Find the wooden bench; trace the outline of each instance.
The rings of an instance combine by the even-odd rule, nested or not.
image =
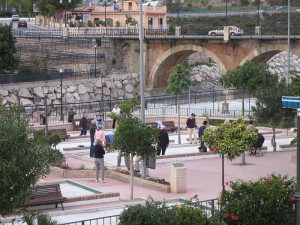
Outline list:
[[[148,125],[146,126],[151,126],[151,128],[155,129],[159,129],[157,127],[157,123],[155,122],[149,122],[144,124]]]
[[[168,132],[172,132],[173,133],[175,131],[177,131],[177,127],[175,125],[174,121],[162,121],[162,123],[166,128],[164,129]],[[147,125],[152,127],[153,129],[158,130],[160,130],[157,127],[157,123],[155,122],[147,122],[149,123],[144,123]]]
[[[164,121],[163,124],[166,128],[166,129],[168,132],[172,132],[173,134],[174,130],[176,133],[178,129],[177,125],[176,127],[174,121]]]
[[[48,205],[55,204],[57,209],[59,203],[62,207],[62,210],[64,210],[63,203],[67,198],[62,196],[61,190],[59,184],[51,184],[49,185],[45,185],[30,187],[30,192],[29,199],[26,203],[21,206],[26,207],[30,207],[44,205]]]
[[[67,139],[68,140],[70,136],[70,135],[67,134],[67,130],[65,129],[51,129],[53,130],[49,130],[49,134],[59,133],[57,134],[60,136],[61,140],[65,140],[64,141]]]
[[[81,130],[79,128],[79,124],[81,119],[74,119],[73,122],[73,130]],[[87,128],[88,130],[91,124],[91,120],[92,122],[93,118],[87,118]]]

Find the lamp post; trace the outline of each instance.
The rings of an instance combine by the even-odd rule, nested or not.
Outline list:
[[[69,4],[73,1],[71,0],[60,0],[60,4],[64,4],[64,13],[65,27],[67,27],[67,15],[66,14],[67,4]]]
[[[95,79],[96,77],[96,70],[97,56],[97,45],[94,45],[95,53],[94,55],[95,59],[95,66],[94,64],[95,68],[94,67],[95,70]]]
[[[257,20],[258,18],[257,22],[257,26],[260,26],[260,0],[257,0],[257,18],[258,16]]]
[[[46,135],[48,135],[48,117],[47,112],[48,114],[47,110],[48,112],[47,107],[47,96],[49,91],[49,87],[46,85],[44,85],[43,88],[44,99],[45,109],[45,119],[46,131]]]
[[[227,3],[228,1],[229,0],[225,0],[226,8],[226,16],[225,20],[226,22],[225,21],[227,27],[228,24],[227,17],[228,5]]]
[[[296,225],[300,225],[300,110],[298,107],[297,112],[297,176],[296,193]]]
[[[106,0],[104,0],[105,12],[105,16],[104,14],[105,18],[105,22],[104,20],[105,29],[107,25],[106,20],[106,7],[107,5]]]
[[[64,121],[63,110],[62,102],[63,98],[62,87],[62,85],[63,71],[64,73],[63,69],[59,69],[60,79],[60,85],[61,89],[60,94],[61,92],[60,99],[60,106],[61,116],[60,120],[63,121]]]
[[[180,5],[179,1],[181,0],[177,0],[177,21],[176,22],[178,27],[179,25],[179,14],[180,8],[179,3]]]
[[[288,46],[287,61],[287,85],[289,85],[290,81],[290,0],[288,0]]]

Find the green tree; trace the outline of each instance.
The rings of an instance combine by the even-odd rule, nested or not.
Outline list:
[[[113,146],[114,147],[129,156],[130,156],[130,171],[131,199],[133,199],[133,159],[134,155],[140,156],[144,159],[154,157],[156,153],[157,149],[158,139],[158,133],[150,127],[143,123],[137,118],[129,115],[124,119],[120,121],[116,131]]]
[[[247,91],[252,93],[260,86],[264,86],[265,82],[266,70],[266,66],[262,64],[258,64],[258,65],[251,61],[247,61],[247,62],[233,70],[221,77],[220,82],[224,87],[228,89],[229,88],[242,89],[242,115],[244,118],[245,106],[245,99],[246,89]],[[242,158],[242,162],[245,166],[245,153],[243,153]]]
[[[18,65],[19,59],[16,53],[16,49],[15,44],[16,41],[12,34],[11,30],[11,26],[5,25],[0,24],[0,74],[7,73],[12,73],[16,69]]]
[[[72,0],[71,3],[68,3],[68,0],[63,0],[63,4],[62,2],[61,4],[59,0],[35,0],[35,3],[41,14],[41,15],[46,16],[49,18],[53,16],[55,18],[57,18],[57,13],[61,13],[64,12],[65,8],[65,6],[68,10],[73,9],[83,1],[79,0]]]
[[[225,122],[219,126],[215,128],[207,128],[204,133],[201,139],[207,145],[211,148],[215,148],[218,154],[222,156],[222,198],[223,199],[224,192],[225,188],[224,175],[224,156],[230,160],[232,160],[244,153],[246,148],[257,140],[257,134],[254,132],[246,128],[246,123],[241,118],[237,120],[230,123],[229,122]]]
[[[276,134],[275,130],[278,125],[281,121],[285,121],[290,122],[292,121],[294,117],[292,109],[286,109],[282,108],[282,96],[288,95],[288,88],[285,80],[279,80],[278,75],[269,74],[266,78],[267,85],[261,86],[253,93],[256,98],[256,105],[252,108],[253,116],[256,121],[261,122],[268,123],[272,129],[272,136],[271,143],[273,147],[273,151],[276,151],[277,144],[276,143]]]
[[[189,90],[190,83],[191,83],[189,78],[190,74],[190,67],[183,65],[179,64],[174,67],[171,70],[170,76],[168,80],[168,84],[167,88],[165,92],[168,94],[176,94],[177,116],[178,114],[178,144],[181,144],[180,129],[180,108],[178,94],[180,94]]]
[[[52,149],[51,147],[52,143],[50,143],[46,136],[39,131],[36,131],[28,127],[27,120],[21,115],[21,107],[17,105],[9,105],[8,107],[4,107],[0,103],[0,146],[0,173],[1,177],[0,182],[0,215],[7,215],[17,212],[20,205],[26,201],[29,193],[29,187],[35,184],[40,178],[49,173],[50,166],[55,162],[61,160],[62,156],[59,150]]]
[[[246,90],[252,92],[258,88],[259,86],[263,86],[265,83],[266,70],[266,66],[262,64],[260,64],[256,65],[253,61],[248,61],[242,65],[231,71],[230,71],[221,77],[219,82],[220,82],[222,86],[227,89],[231,88],[238,89],[242,89],[242,116],[246,116],[244,114],[245,109],[244,105],[245,105],[244,101]]]
[[[264,224],[273,225],[291,225],[295,224],[295,214],[294,203],[296,184],[294,179],[291,179],[286,176],[272,174],[271,176],[263,177],[256,181],[245,181],[239,180],[235,182],[230,181],[230,189],[225,191],[223,210],[223,217],[227,225],[237,225],[235,224],[252,225]]]

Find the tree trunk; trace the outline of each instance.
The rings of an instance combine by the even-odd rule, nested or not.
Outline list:
[[[178,144],[181,144],[181,140],[180,127],[180,113],[179,100],[178,95],[176,95],[177,105],[178,120]]]
[[[130,200],[133,200],[133,155],[134,154],[130,153]]]
[[[220,210],[222,211],[223,200],[225,191],[225,179],[224,175],[225,177],[224,164],[224,154],[222,154],[222,190],[221,197]]]
[[[242,97],[242,117],[244,117],[245,105],[245,91],[243,88]]]
[[[243,88],[242,97],[242,117],[244,117],[245,105],[245,91]],[[245,165],[246,164],[245,157],[245,150],[242,154],[242,165]]]
[[[271,145],[273,146],[273,150],[275,153],[277,148],[276,137],[275,128],[276,127],[272,126],[272,131],[273,133],[271,141]]]

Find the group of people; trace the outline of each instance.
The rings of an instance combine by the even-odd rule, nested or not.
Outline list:
[[[265,139],[263,135],[259,133],[257,128],[253,125],[253,121],[249,121],[248,124],[247,129],[251,130],[257,133],[258,138],[257,138],[256,142],[251,145],[250,148],[250,155],[256,155],[257,153],[257,149],[261,148],[263,145]],[[196,131],[197,126],[196,121],[196,116],[193,112],[190,117],[190,118],[187,119],[186,124],[188,131],[189,139],[189,143],[192,144],[194,139],[194,143],[197,144]],[[208,125],[208,121],[204,120],[198,131],[198,137],[200,141],[200,145],[198,148],[200,152],[207,152],[207,148],[205,144],[201,139]]]
[[[197,139],[196,132],[197,125],[196,122],[196,116],[193,112],[190,117],[190,118],[187,119],[186,124],[188,131],[189,139],[189,143],[192,144],[194,139],[194,143],[196,144],[198,143],[198,139],[200,140],[200,144],[199,148],[198,148],[200,152],[207,152],[207,147],[206,147],[204,142],[202,141],[201,140],[202,135],[203,135],[206,128],[207,128],[208,123],[205,119],[202,124],[199,128],[198,133],[198,137]]]

